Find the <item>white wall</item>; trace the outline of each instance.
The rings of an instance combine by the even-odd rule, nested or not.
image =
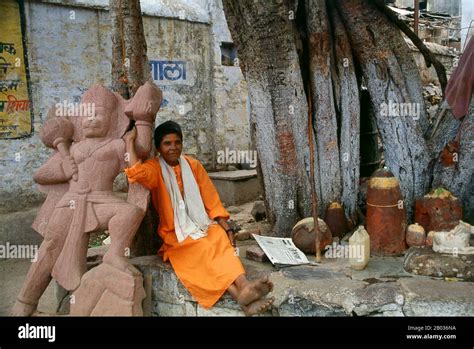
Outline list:
[[[48,158],[50,151],[39,141],[38,132],[50,106],[63,101],[78,102],[83,92],[95,83],[100,83],[110,87],[111,54],[110,25],[106,8],[107,0],[68,0],[78,6],[61,5],[64,1],[54,0],[34,1],[25,1],[26,30],[34,130],[32,137],[15,140],[0,140],[0,212],[20,210],[37,203],[43,199],[32,180],[32,173]],[[170,13],[168,18],[145,15],[143,20],[149,60],[185,60],[187,65],[187,79],[173,82],[167,81],[157,81],[164,94],[163,105],[157,117],[157,123],[172,119],[182,124],[185,138],[184,143],[186,153],[196,156],[208,167],[213,167],[217,151],[227,147],[244,150],[250,147],[248,115],[246,108],[247,91],[240,69],[236,67],[222,67],[215,57],[218,53],[221,34],[227,30],[220,11],[214,18],[218,26],[213,32],[208,11],[215,0],[174,1],[170,0],[142,0],[143,7],[149,15],[155,11],[151,5],[173,3],[167,10],[157,9],[157,13],[163,13],[172,9],[185,12],[192,20],[180,20],[175,13]],[[17,153],[21,155],[20,161],[14,161]],[[199,6],[207,3],[204,9]]]
[[[463,0],[462,3],[462,17],[461,28],[465,28],[469,27],[471,21],[473,21],[471,30],[470,35],[474,35],[474,0]],[[461,32],[461,47],[463,48],[465,45],[466,36],[468,31],[468,29],[462,29]]]

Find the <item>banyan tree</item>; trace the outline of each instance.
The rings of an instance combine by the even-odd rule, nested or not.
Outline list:
[[[428,66],[434,64],[442,89],[446,84],[445,70],[416,35],[380,0],[223,0],[224,8],[229,28],[238,52],[238,60],[248,85],[251,108],[251,126],[259,157],[260,175],[263,180],[267,210],[275,235],[287,236],[298,219],[312,215],[311,191],[315,192],[320,216],[331,202],[341,202],[348,218],[355,222],[357,218],[357,200],[359,188],[360,166],[361,129],[366,129],[372,121],[366,115],[371,109],[383,149],[384,164],[399,180],[409,216],[413,214],[414,200],[426,194],[431,187],[436,159],[446,140],[432,138],[441,131],[433,132],[426,112],[419,72],[402,32],[410,38],[424,56]]]

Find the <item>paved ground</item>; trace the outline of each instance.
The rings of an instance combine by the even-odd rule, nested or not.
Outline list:
[[[0,316],[7,316],[15,301],[15,299],[21,288],[27,273],[31,264],[30,260],[22,259],[8,259],[6,260],[0,260]],[[54,284],[52,281],[40,301],[38,308],[39,312],[49,313],[50,314],[55,313],[56,305],[56,299],[54,291]]]

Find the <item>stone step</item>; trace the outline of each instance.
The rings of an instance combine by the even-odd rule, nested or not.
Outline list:
[[[235,171],[230,171],[210,172],[209,175],[215,186],[219,194],[221,201],[227,206],[239,205],[248,202],[257,200],[263,192],[259,181],[257,177],[257,170],[237,170]]]

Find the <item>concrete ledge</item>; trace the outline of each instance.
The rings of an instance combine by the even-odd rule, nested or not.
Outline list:
[[[249,179],[253,178],[257,178],[257,171],[255,170],[238,170],[234,171],[227,171],[213,172],[209,173],[210,179],[225,180],[233,181]]]
[[[235,171],[225,171],[208,173],[215,186],[221,199],[227,206],[239,205],[251,201],[257,200],[263,192],[260,183],[258,179],[256,170],[239,170]]]
[[[131,263],[142,272],[145,283],[145,289],[147,293],[145,303],[149,302],[150,306],[143,308],[149,308],[148,313],[144,316],[244,316],[237,303],[232,300],[228,294],[224,295],[212,309],[206,310],[198,305],[176,276],[170,264],[163,262],[161,257],[157,256],[145,256],[132,259]],[[146,286],[148,282],[152,288]]]
[[[272,310],[262,316],[441,316],[474,316],[474,284],[470,282],[448,282],[441,279],[410,275],[403,270],[403,257],[391,258],[386,257],[372,258],[367,268],[362,271],[351,270],[347,259],[323,259],[322,265],[316,266],[311,265],[290,267],[277,270],[268,263],[254,262],[241,257],[250,279],[268,274],[274,285],[274,291],[268,295],[275,298]],[[178,280],[169,263],[164,263],[160,256],[145,256],[130,260],[144,275],[145,284],[149,283],[147,298],[149,316],[244,316],[238,305],[226,293],[212,309],[206,310],[197,305],[191,296]],[[240,246],[240,256],[245,256],[246,248],[256,242],[246,242],[245,246]]]
[[[417,279],[406,279],[400,281],[406,300],[403,311],[408,316],[474,316],[474,284],[470,282],[448,282],[430,279],[431,278]]]

